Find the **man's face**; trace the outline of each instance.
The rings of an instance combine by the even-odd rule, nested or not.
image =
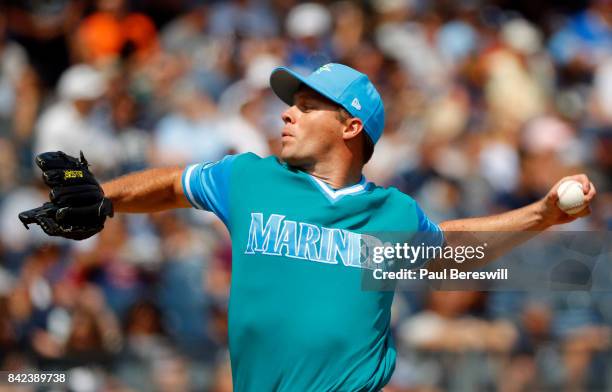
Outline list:
[[[338,143],[343,143],[342,132],[344,125],[338,117],[338,106],[324,97],[309,88],[302,87],[294,96],[294,104],[281,115],[285,125],[282,132],[281,147],[281,158],[290,165],[297,166],[311,165],[319,160],[332,151]]]

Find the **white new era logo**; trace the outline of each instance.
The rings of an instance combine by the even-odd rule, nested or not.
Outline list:
[[[332,71],[331,68],[333,64],[326,64],[318,68],[315,72],[316,74],[320,74],[323,71],[331,72]]]
[[[355,97],[351,103],[351,106],[358,110],[361,110],[361,105],[358,99],[356,98]]]

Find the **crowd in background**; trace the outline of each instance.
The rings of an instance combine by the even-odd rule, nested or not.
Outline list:
[[[329,62],[342,62],[367,74],[382,94],[386,109],[386,129],[364,174],[378,185],[394,186],[414,197],[433,221],[496,213],[537,201],[561,176],[587,172],[599,191],[590,216],[566,226],[569,231],[609,231],[612,227],[612,0],[546,2],[463,0],[384,0],[299,2],[292,0],[179,1],[175,0],[26,0],[0,3],[0,369],[69,369],[72,391],[146,391],[232,390],[227,349],[227,305],[232,255],[226,229],[212,214],[187,210],[144,215],[120,215],[107,221],[105,230],[90,240],[75,242],[51,239],[34,226],[28,231],[18,222],[17,213],[43,203],[48,193],[32,160],[35,153],[57,149],[76,156],[82,150],[101,181],[148,167],[184,164],[218,159],[227,154],[251,151],[261,156],[278,153],[284,105],[269,89],[269,74],[275,66],[286,65],[305,73]],[[392,322],[398,350],[397,368],[387,390],[392,392],[454,390],[603,390],[612,388],[611,294],[582,292],[423,292],[398,292]]]

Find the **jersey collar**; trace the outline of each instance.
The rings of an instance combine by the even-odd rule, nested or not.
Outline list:
[[[315,185],[331,202],[335,202],[348,195],[354,195],[362,193],[367,190],[368,184],[369,184],[364,176],[362,174],[360,181],[356,184],[343,188],[336,190],[323,181],[307,173],[305,173],[308,177]]]

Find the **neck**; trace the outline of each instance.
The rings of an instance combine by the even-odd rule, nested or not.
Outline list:
[[[339,155],[330,159],[317,161],[309,165],[301,166],[300,168],[315,177],[323,181],[335,189],[338,189],[353,185],[359,182],[362,176],[362,165],[351,155],[347,157]]]

